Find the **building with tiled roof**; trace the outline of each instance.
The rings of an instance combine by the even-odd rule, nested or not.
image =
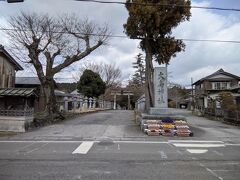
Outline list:
[[[235,97],[237,105],[238,104],[240,104],[240,77],[231,73],[227,72],[222,69],[219,69],[219,70],[199,80],[192,84],[195,86],[195,106],[199,109],[203,109],[208,108],[209,101],[218,98],[220,92],[226,91],[227,92],[231,92],[234,97]]]

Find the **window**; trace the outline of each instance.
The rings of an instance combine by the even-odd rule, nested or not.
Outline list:
[[[214,85],[214,89],[219,90],[221,89],[221,85],[220,82],[215,82]]]
[[[222,82],[221,85],[221,89],[228,89],[228,83],[226,82]]]
[[[213,82],[212,84],[212,88],[216,90],[222,90],[230,88],[229,87],[229,82]]]

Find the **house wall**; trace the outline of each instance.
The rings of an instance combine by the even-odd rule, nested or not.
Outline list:
[[[197,97],[202,96],[205,92],[204,85],[203,84],[199,84],[195,86],[195,90],[194,94],[195,92],[195,97]]]
[[[226,88],[230,89],[234,87],[238,86],[239,82],[237,79],[230,79],[226,80],[219,80],[203,81],[202,83],[195,86],[195,92],[198,96],[199,95],[206,93],[206,90],[214,90],[213,84],[211,83],[216,82],[228,82],[230,85]],[[222,91],[221,89],[220,91]]]
[[[0,88],[9,88],[14,87],[15,75],[15,70],[14,66],[10,63],[8,61],[1,53],[0,55]]]
[[[208,108],[208,97],[215,99],[217,95],[221,92],[225,91],[225,89],[215,89],[213,85],[211,84],[214,82],[229,82],[229,84],[227,86],[228,91],[232,92],[233,88],[239,85],[239,83],[238,79],[228,78],[224,78],[226,79],[213,79],[206,81],[206,80],[202,82],[202,83],[195,86],[195,102],[197,107],[201,107]],[[236,99],[237,104],[239,104],[240,100],[238,99]]]
[[[207,81],[205,81],[203,82],[204,86],[204,90],[212,89],[212,85],[211,82]]]
[[[230,87],[235,87],[239,85],[239,81],[237,80],[232,80],[230,85],[232,86]]]

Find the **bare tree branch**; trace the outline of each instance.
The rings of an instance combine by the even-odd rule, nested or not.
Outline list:
[[[88,55],[93,51],[102,45],[102,42],[98,42],[97,44],[90,48],[85,48],[87,49],[83,52],[79,54],[73,55],[72,57],[66,58],[64,62],[61,64],[60,64],[53,68],[53,73],[55,74],[57,73],[66,67],[77,61],[79,61],[79,60],[84,58]]]
[[[107,88],[114,86],[112,85],[116,85],[120,84],[120,82],[122,74],[121,70],[114,64],[96,63],[85,63],[80,67],[78,76],[80,77],[84,71],[84,70],[88,69],[94,71],[92,72],[98,73],[105,83]]]
[[[54,111],[55,102],[54,97],[54,82],[53,78],[55,74],[59,72],[73,63],[84,58],[104,44],[107,40],[109,36],[108,29],[106,26],[100,27],[86,19],[84,20],[79,19],[76,15],[67,16],[65,15],[59,18],[51,17],[47,14],[41,15],[35,13],[29,14],[23,12],[18,15],[10,17],[8,22],[10,30],[6,32],[10,41],[17,49],[21,53],[27,52],[26,57],[28,57],[27,62],[33,65],[39,78],[45,94],[46,100],[46,108],[48,109],[49,113]],[[98,38],[95,37],[97,33]],[[25,50],[21,51],[21,48]]]

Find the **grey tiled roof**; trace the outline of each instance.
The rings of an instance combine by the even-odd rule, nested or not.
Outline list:
[[[9,62],[13,64],[15,68],[15,70],[23,70],[23,69],[19,63],[3,48],[5,47],[0,44],[0,54],[4,54],[7,58],[9,61]]]
[[[35,91],[35,89],[29,88],[0,88],[0,96],[19,96],[23,97],[36,96]]]
[[[199,80],[192,84],[195,85],[196,85],[205,80],[207,80],[212,77],[217,75],[222,74],[228,76],[229,76],[238,80],[240,80],[240,77],[233,74],[227,72],[222,69],[219,69],[219,70],[210,75],[203,78]]]
[[[41,84],[39,78],[37,77],[16,77],[15,80],[15,84],[20,84],[35,85],[40,85]]]

